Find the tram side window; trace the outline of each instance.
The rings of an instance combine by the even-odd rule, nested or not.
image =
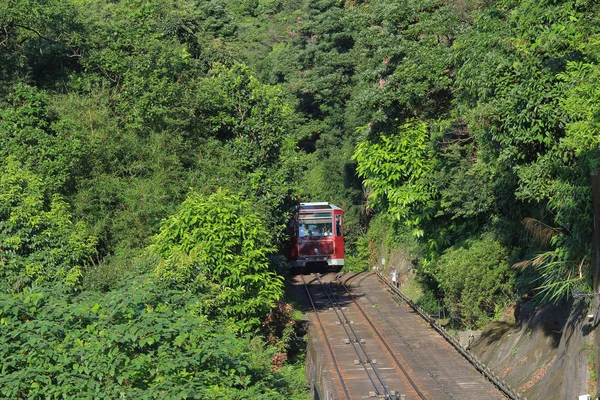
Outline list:
[[[342,228],[342,217],[341,215],[337,215],[335,216],[336,226],[336,235],[338,236],[342,236],[343,233]]]

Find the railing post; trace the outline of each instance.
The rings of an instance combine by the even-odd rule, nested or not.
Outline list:
[[[596,173],[591,176],[592,197],[593,205],[593,249],[594,253],[593,262],[593,289],[594,295],[592,304],[593,310],[592,309],[594,326],[598,324],[600,309],[600,282],[600,175]],[[600,332],[596,328],[594,335],[594,339],[596,350],[596,376],[600,376]],[[600,392],[600,382],[596,382],[596,393]]]

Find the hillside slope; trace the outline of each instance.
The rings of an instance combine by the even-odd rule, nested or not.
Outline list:
[[[530,400],[543,399],[576,399],[580,395],[589,394],[596,399],[595,356],[595,348],[593,344],[594,330],[596,326],[593,320],[588,320],[588,307],[583,301],[558,305],[547,305],[537,311],[529,301],[516,311],[517,323],[495,322],[487,327],[480,338],[470,347],[472,351],[499,376]]]

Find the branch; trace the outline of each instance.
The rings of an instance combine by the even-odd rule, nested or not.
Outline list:
[[[6,25],[3,26],[4,33],[6,38],[1,42],[0,41],[0,46],[2,46],[8,41],[9,37],[9,33]]]
[[[442,144],[446,144],[461,143],[470,141],[474,138],[470,137],[466,137],[468,138],[461,138],[442,140],[439,142]]]
[[[19,24],[14,24],[15,27],[17,27],[30,31],[34,33],[40,38],[51,42],[56,43],[63,44],[60,42],[55,40],[44,36],[35,29]]]
[[[84,50],[78,49],[77,50],[73,50],[72,54],[68,55],[67,56],[71,58],[76,57],[83,57]]]

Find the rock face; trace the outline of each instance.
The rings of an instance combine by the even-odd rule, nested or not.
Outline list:
[[[505,322],[495,322],[488,327],[471,347],[472,352],[498,375],[529,400],[576,399],[581,395],[588,394],[596,399],[596,348],[594,338],[597,322],[588,318],[588,306],[583,300],[559,305],[547,305],[536,311],[531,302],[524,303],[515,313],[516,324]]]

